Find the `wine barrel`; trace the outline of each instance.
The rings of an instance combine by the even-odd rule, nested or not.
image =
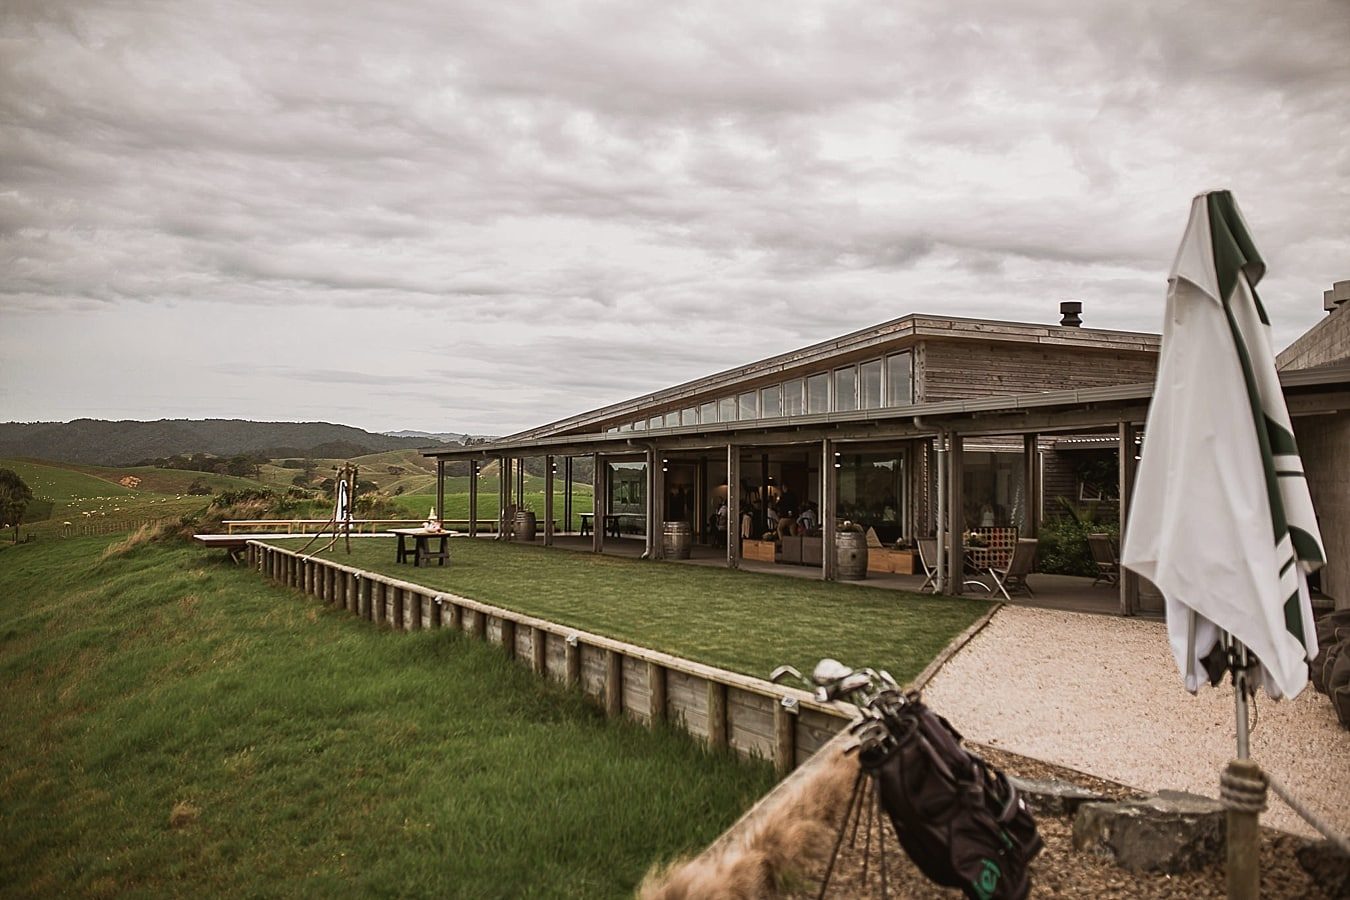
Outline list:
[[[514,528],[514,539],[522,541],[534,541],[537,533],[537,522],[535,514],[529,510],[518,510],[515,515]]]
[[[838,580],[861,580],[866,578],[868,565],[868,549],[864,532],[840,531],[835,536],[837,575]]]
[[[691,554],[692,536],[691,526],[688,522],[678,521],[664,523],[662,541],[663,556],[667,559],[689,559]]]

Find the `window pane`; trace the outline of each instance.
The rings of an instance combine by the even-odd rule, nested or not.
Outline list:
[[[633,423],[625,423],[619,426],[619,432],[628,432],[633,430]]]
[[[891,406],[905,406],[913,403],[913,393],[911,363],[911,355],[908,351],[903,353],[893,354],[887,358],[887,386],[886,405]]]
[[[752,420],[758,418],[757,398],[756,392],[747,392],[739,395],[738,399],[739,415],[739,419],[743,421],[748,420]]]
[[[807,398],[806,413],[811,414],[829,412],[829,376],[826,372],[820,374],[811,376],[806,379],[806,388]]]
[[[641,420],[634,423],[632,427],[634,431],[646,431],[646,420]]]
[[[719,410],[719,417],[722,422],[733,422],[737,420],[737,403],[734,397],[723,398],[718,402]]]
[[[855,367],[849,367],[836,370],[834,374],[835,386],[835,403],[834,407],[836,411],[851,411],[857,409],[857,371]]]
[[[671,411],[664,414],[664,426],[668,428],[677,427],[680,423],[680,415],[678,411]]]
[[[648,425],[649,429],[658,429],[662,427],[662,417],[658,416],[655,416],[650,418]]]
[[[795,379],[784,384],[783,388],[784,398],[784,413],[789,416],[800,415],[804,412],[804,404],[803,400],[804,384],[801,379]]]
[[[874,409],[881,407],[882,387],[882,371],[883,367],[881,359],[862,363],[860,369],[860,379],[861,409]]]
[[[760,390],[760,404],[761,416],[765,418],[778,417],[782,415],[782,390],[781,386],[776,385],[771,387]]]
[[[694,425],[698,424],[697,410],[692,407],[681,410],[680,417],[680,423],[683,425]]]
[[[717,407],[716,403],[711,401],[701,404],[700,409],[699,418],[701,424],[714,424],[718,423]]]

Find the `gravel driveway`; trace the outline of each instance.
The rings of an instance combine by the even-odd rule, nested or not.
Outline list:
[[[1227,682],[1191,697],[1184,689],[1169,652],[1163,622],[1004,606],[985,628],[941,669],[925,690],[925,700],[950,720],[969,739],[1069,767],[1145,790],[1174,789],[1217,797],[1220,771],[1235,752],[1233,691]],[[1328,700],[1308,686],[1294,701],[1274,702],[1258,691],[1258,719],[1251,737],[1252,757],[1343,834],[1350,834],[1350,733],[1340,727]],[[1315,832],[1272,793],[1261,823],[1311,837]]]

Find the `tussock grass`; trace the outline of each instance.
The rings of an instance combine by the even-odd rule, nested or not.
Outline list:
[[[536,678],[496,649],[443,630],[406,635],[376,629],[190,547],[151,542],[92,566],[110,542],[101,537],[14,547],[0,556],[0,789],[0,894],[7,897],[186,896],[336,896],[629,897],[652,862],[698,851],[773,783],[770,768],[708,753],[681,735],[608,720],[582,697]]]

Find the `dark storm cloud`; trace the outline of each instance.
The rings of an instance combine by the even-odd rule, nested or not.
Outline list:
[[[915,3],[622,5],[428,3],[364,4],[213,2],[96,4],[23,0],[0,11],[0,307],[14,324],[0,340],[5,355],[40,335],[80,335],[81,365],[117,353],[112,334],[191,333],[188,310],[212,326],[172,345],[185,356],[229,351],[231,374],[200,367],[201,377],[231,380],[220,402],[265,394],[276,418],[291,415],[271,386],[288,380],[371,392],[372,425],[506,432],[915,311],[1050,322],[1059,298],[1084,298],[1095,325],[1152,330],[1161,318],[1162,283],[1194,191],[1233,186],[1272,266],[1266,292],[1282,344],[1316,320],[1321,290],[1346,274],[1350,156],[1343,118],[1350,105],[1350,21],[1340,0],[1232,4],[980,2],[943,7]],[[33,382],[5,397],[14,417],[41,413],[44,367],[76,364],[54,345],[25,365]],[[494,411],[480,409],[491,385],[506,386]]]

